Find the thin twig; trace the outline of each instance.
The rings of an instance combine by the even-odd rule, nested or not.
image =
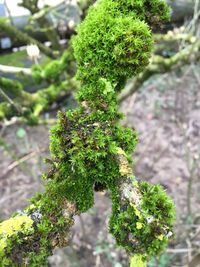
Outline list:
[[[195,249],[189,248],[184,248],[170,249],[170,248],[166,250],[167,253],[180,254],[188,253],[188,251],[192,251]]]
[[[84,241],[88,240],[87,239],[86,237],[87,237],[86,231],[84,223],[84,221],[81,214],[80,213],[79,218],[82,231],[82,236]]]
[[[6,101],[8,101],[20,114],[22,112],[20,108],[16,105],[12,99],[0,88],[0,93]]]
[[[47,151],[47,148],[42,148],[44,149],[40,149],[36,151],[33,151],[29,153],[21,158],[19,160],[15,161],[8,166],[6,170],[0,177],[0,181],[2,181],[6,178],[8,174],[21,164],[34,157],[38,154],[43,152]]]

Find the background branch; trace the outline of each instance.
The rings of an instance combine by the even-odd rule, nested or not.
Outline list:
[[[31,44],[36,44],[43,53],[49,57],[54,58],[56,57],[52,50],[44,45],[42,43],[31,37],[27,34],[19,30],[14,26],[7,22],[6,22],[5,18],[0,18],[0,31],[4,32],[13,40],[17,40],[28,45]]]
[[[200,50],[200,40],[196,39],[195,38],[195,42],[187,46],[173,56],[169,58],[165,58],[161,56],[157,55],[155,55],[151,58],[150,63],[144,71],[136,77],[130,85],[120,94],[118,98],[119,102],[121,102],[127,98],[129,96],[137,91],[147,79],[149,79],[152,75],[157,74],[165,73],[170,71],[174,68],[176,67],[177,68],[183,66],[184,64],[188,64],[194,61],[198,61],[198,60],[200,56],[199,52]]]

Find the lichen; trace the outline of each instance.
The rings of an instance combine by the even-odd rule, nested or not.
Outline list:
[[[7,220],[0,223],[0,260],[1,258],[0,266],[12,266],[12,262],[11,259],[6,257],[6,255],[12,249],[12,245],[11,247],[10,244],[9,240],[15,240],[16,243],[20,242],[20,236],[21,234],[28,235],[32,233],[33,233],[34,229],[33,228],[33,221],[29,216],[25,215],[18,215],[16,216],[11,218]]]
[[[143,255],[137,254],[133,256],[132,255],[130,263],[130,267],[145,267],[147,266],[146,261],[143,257]]]
[[[31,218],[25,215],[21,215],[23,216],[17,216],[9,219],[0,223],[0,235],[4,237],[2,238],[6,238],[16,234],[17,233],[23,228],[24,232],[32,230],[32,228],[33,222]]]

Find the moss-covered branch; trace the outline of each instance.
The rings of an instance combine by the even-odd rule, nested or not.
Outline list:
[[[0,119],[9,118],[13,116],[25,117],[29,123],[36,123],[39,115],[42,112],[48,108],[50,104],[61,98],[65,97],[71,93],[72,91],[75,92],[79,86],[79,83],[74,79],[75,68],[74,59],[70,45],[59,60],[54,60],[49,63],[43,68],[38,65],[33,66],[32,70],[20,68],[16,70],[23,70],[27,74],[32,76],[36,83],[47,83],[46,88],[39,89],[37,92],[33,93],[26,92],[24,89],[23,84],[16,80],[12,80],[4,78],[0,78],[0,85],[1,89],[5,95],[11,96],[12,101],[4,101],[0,103]]]
[[[52,50],[44,45],[42,43],[31,37],[27,34],[19,30],[14,26],[9,23],[5,18],[0,18],[0,31],[6,33],[6,35],[10,37],[12,40],[21,42],[27,44],[27,45],[32,44],[36,44],[43,53],[48,56],[52,58],[55,58],[55,56]]]
[[[145,0],[134,1],[120,0],[102,0],[90,9],[86,18],[79,28],[77,36],[73,40],[74,53],[77,61],[78,69],[77,76],[82,84],[77,96],[80,105],[76,110],[65,112],[59,112],[57,125],[51,131],[50,143],[51,157],[48,161],[51,166],[50,171],[43,176],[47,181],[45,193],[35,196],[31,201],[31,205],[23,212],[8,220],[8,224],[4,222],[0,224],[0,259],[5,262],[2,266],[25,266],[34,267],[47,265],[47,257],[55,246],[66,246],[69,229],[73,222],[73,215],[88,211],[94,204],[94,188],[103,188],[109,192],[112,200],[112,213],[110,218],[109,229],[116,239],[118,245],[125,248],[128,254],[132,256],[132,263],[136,262],[143,266],[145,261],[151,256],[159,254],[166,245],[171,234],[174,218],[174,206],[172,201],[160,186],[136,180],[132,172],[131,163],[132,153],[137,142],[137,136],[135,132],[120,125],[119,121],[123,116],[118,110],[117,93],[122,90],[126,79],[141,72],[147,64],[152,48],[152,35],[149,25],[156,24],[170,17],[167,6],[162,0],[149,1]],[[11,225],[11,229],[7,229],[5,225]]]
[[[54,248],[66,246],[69,244],[70,236],[70,229],[74,222],[74,216],[80,213],[75,204],[69,201],[65,194],[67,180],[64,182],[63,180],[57,181],[52,180],[47,184],[45,193],[37,195],[31,202],[30,206],[23,211],[17,213],[11,218],[0,224],[0,257],[2,266],[46,266],[48,256],[51,255]],[[113,213],[110,219],[110,232],[116,237],[117,243],[127,249],[128,253],[135,254],[131,261],[132,267],[141,266],[132,264],[140,263],[144,267],[148,249],[153,256],[160,244],[164,245],[172,234],[172,229],[174,214],[173,203],[168,198],[160,186],[152,186],[145,182],[139,183],[133,176],[131,167],[126,158],[124,151],[118,147],[116,155],[121,176],[115,179],[118,181],[118,189],[111,190],[113,205]],[[53,168],[46,174],[46,178],[50,178],[53,172]],[[162,213],[166,216],[164,221],[160,213],[161,206],[162,204]],[[132,230],[127,223],[131,218]]]
[[[170,71],[174,68],[177,68],[182,66],[185,64],[190,64],[191,62],[198,61],[200,57],[199,55],[200,47],[200,40],[194,37],[183,35],[185,36],[178,36],[174,38],[176,39],[179,37],[191,43],[184,48],[171,57],[167,58],[157,55],[152,56],[150,63],[147,67],[142,73],[137,76],[133,82],[133,85],[126,90],[121,93],[118,98],[119,102],[123,101],[125,99],[132,94],[138,90],[146,80],[150,78],[152,75],[160,73],[165,73]],[[168,40],[174,40],[173,37],[164,37],[161,39]]]
[[[16,213],[13,217],[0,224],[0,260],[1,258],[0,266],[15,266],[19,267],[24,266],[46,266],[47,262],[47,257],[52,254],[52,250],[56,247],[60,247],[67,246],[70,238],[70,229],[74,221],[73,216],[77,214],[75,206],[65,199],[63,195],[49,186],[44,194],[37,196],[37,204],[32,203],[27,209],[20,213]]]
[[[116,199],[116,190],[115,188],[113,203],[113,212],[110,221],[110,231],[115,236],[117,243],[121,246],[123,246],[130,255],[137,255],[140,260],[141,255],[144,261],[149,256],[154,256],[167,245],[168,240],[172,235],[172,229],[174,218],[174,207],[172,202],[166,195],[161,186],[157,185],[150,185],[149,183],[142,181],[137,181],[133,175],[131,166],[130,165],[123,150],[119,149],[118,150],[119,169],[122,176],[118,186],[118,195]]]
[[[19,5],[29,10],[31,13],[33,17],[37,22],[40,27],[44,32],[48,40],[51,42],[52,46],[53,49],[56,50],[60,51],[61,47],[59,41],[59,36],[55,29],[49,22],[45,15],[46,15],[45,12],[41,13],[41,10],[38,5],[38,0],[22,0],[22,1]],[[40,14],[41,14],[42,13],[42,15],[37,15]]]
[[[0,102],[0,119],[8,118],[8,119],[14,115],[19,117],[23,117],[30,123],[37,123],[38,117],[41,113],[45,110],[54,102],[68,95],[73,91],[76,91],[78,86],[77,82],[73,79],[68,79],[67,81],[63,81],[59,83],[51,85],[49,87],[41,89],[34,93],[29,93],[23,90],[20,83],[17,83],[17,81],[12,81],[4,78],[0,78],[0,87],[6,95],[7,91],[8,92],[15,96],[13,97],[12,102],[8,101]]]

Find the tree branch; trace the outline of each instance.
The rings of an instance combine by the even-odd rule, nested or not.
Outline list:
[[[127,98],[129,96],[134,93],[141,87],[143,83],[153,75],[159,73],[163,73],[170,72],[173,68],[177,68],[183,66],[184,64],[188,64],[195,60],[196,61],[198,61],[200,57],[199,53],[200,49],[200,40],[196,39],[193,40],[196,42],[193,42],[177,53],[173,56],[169,58],[165,58],[161,56],[155,55],[151,58],[150,63],[145,70],[134,79],[132,85],[128,87],[120,94],[118,98],[119,102],[121,102]]]
[[[97,182],[109,191],[112,199],[112,213],[109,224],[109,229],[116,239],[118,245],[122,246],[129,254],[143,260],[158,254],[167,245],[174,222],[174,205],[161,186],[137,181],[133,175],[131,165],[131,156],[137,141],[136,134],[131,130],[120,125],[118,120],[122,117],[118,110],[116,91],[121,90],[126,79],[141,71],[147,64],[152,45],[152,38],[151,33],[144,20],[151,24],[156,24],[168,18],[169,12],[166,4],[161,0],[154,1],[152,5],[136,5],[139,9],[132,9],[130,2],[112,1],[105,0],[99,2],[89,13],[85,21],[79,28],[73,43],[78,69],[78,76],[82,83],[77,98],[80,104],[79,108],[68,112],[58,112],[58,124],[52,129],[50,139],[50,147],[52,158],[47,160],[51,166],[50,171],[43,176],[47,180],[45,192],[36,196],[31,200],[31,204],[24,212],[15,214],[12,218],[0,224],[0,259],[4,266],[26,266],[33,267],[42,266],[47,263],[47,258],[55,247],[67,246],[69,239],[69,231],[72,224],[74,215],[88,211],[94,205],[94,189]],[[55,73],[60,63],[56,62],[52,72],[52,64],[48,70],[48,79],[55,81]],[[102,34],[106,30],[109,34]],[[142,14],[137,14],[140,9]]]
[[[47,190],[45,193],[41,194],[36,204],[31,204],[27,209],[22,212],[19,212],[9,219],[0,224],[0,258],[2,266],[42,266],[46,264],[47,256],[51,255],[54,248],[67,246],[70,239],[70,229],[74,222],[73,217],[78,214],[76,207],[64,198],[59,200],[59,211],[58,207],[54,207],[53,203],[49,203],[49,207],[44,200],[50,199],[59,198],[58,192],[50,191]],[[51,212],[48,211],[51,206]],[[32,257],[36,254],[35,258]],[[40,205],[40,200],[42,204]]]
[[[22,71],[27,74],[32,76],[34,81],[35,81],[40,85],[43,81],[47,84],[46,88],[42,88],[34,93],[30,93],[24,90],[24,87],[22,83],[16,80],[12,80],[0,77],[0,85],[6,95],[12,95],[11,101],[16,105],[11,105],[10,101],[0,103],[0,119],[13,117],[13,115],[18,116],[23,116],[30,122],[36,123],[41,112],[47,108],[51,104],[55,101],[68,95],[71,91],[76,91],[80,84],[75,80],[74,75],[75,69],[74,62],[74,58],[71,51],[70,45],[63,54],[59,60],[54,60],[49,63],[43,68],[40,67],[40,65],[36,65],[31,69],[18,68],[3,66],[3,69],[11,72],[15,72]],[[16,106],[20,112],[16,114],[16,109],[13,109],[13,106]],[[0,65],[0,71],[2,66]]]
[[[14,114],[18,116],[22,116],[27,119],[31,123],[36,123],[39,115],[52,103],[62,97],[62,98],[67,95],[71,92],[77,90],[77,83],[72,77],[71,79],[58,83],[60,84],[52,85],[46,88],[43,88],[34,93],[29,93],[23,90],[17,91],[12,93],[17,93],[12,101],[13,105],[9,101],[0,103],[0,119],[12,117]],[[19,107],[17,115],[15,108],[13,111],[13,107]],[[13,81],[13,83],[17,84],[17,81]],[[0,79],[0,86],[1,84],[1,77]]]
[[[74,204],[70,203],[60,192],[63,183],[56,182],[56,187],[53,187],[54,181],[49,181],[46,187],[46,191],[38,196],[29,207],[22,212],[19,212],[9,219],[0,224],[0,257],[2,264],[16,264],[13,266],[37,266],[38,263],[45,263],[47,256],[51,255],[54,248],[67,246],[69,244],[70,236],[70,229],[74,222],[74,216],[80,214],[80,213]],[[148,213],[142,206],[143,196],[144,193],[142,192],[138,182],[130,177],[132,177],[132,169],[126,158],[125,152],[119,147],[117,156],[120,172],[122,176],[120,180],[119,191],[120,195],[119,204],[120,210],[124,205],[133,207],[138,217],[137,221],[143,221],[140,229],[148,227],[150,232],[149,235],[152,239],[160,238],[160,237],[168,239],[169,234],[168,225],[162,222],[163,218],[162,217],[159,221],[155,214]],[[143,263],[144,254],[141,259],[141,251],[133,257],[131,261],[134,262]],[[128,239],[125,241],[128,243],[136,242],[135,245],[140,249],[141,244],[137,243],[133,238],[131,232],[127,232]],[[121,226],[121,231],[128,231],[125,226]],[[33,255],[36,255],[34,265],[33,265]],[[155,234],[154,232],[155,224],[157,228]],[[153,186],[151,186],[149,190],[153,191]],[[52,201],[56,199],[56,205]],[[48,203],[51,198],[52,202]],[[146,227],[144,224],[146,221]]]
[[[15,67],[12,66],[0,65],[0,72],[5,73],[9,73],[16,74],[21,73],[23,74],[32,76],[32,72],[31,69],[27,68]]]
[[[5,21],[5,19],[4,18],[0,18],[0,31],[4,32],[13,40],[17,40],[20,42],[22,42],[28,45],[31,44],[36,44],[43,53],[48,56],[52,58],[55,58],[55,56],[52,50],[47,47],[40,42],[35,39],[31,37],[27,34],[19,30],[14,26]]]
[[[56,50],[60,51],[61,49],[61,47],[59,41],[59,37],[56,31],[49,22],[45,15],[46,15],[46,12],[42,12],[41,11],[38,6],[38,0],[22,0],[22,1],[19,5],[25,8],[30,11],[33,16],[32,17],[33,21],[35,19],[38,23],[41,29],[45,30],[45,34],[48,40],[51,42],[52,46],[53,49]],[[41,14],[42,13],[42,16],[37,16],[37,14]]]

